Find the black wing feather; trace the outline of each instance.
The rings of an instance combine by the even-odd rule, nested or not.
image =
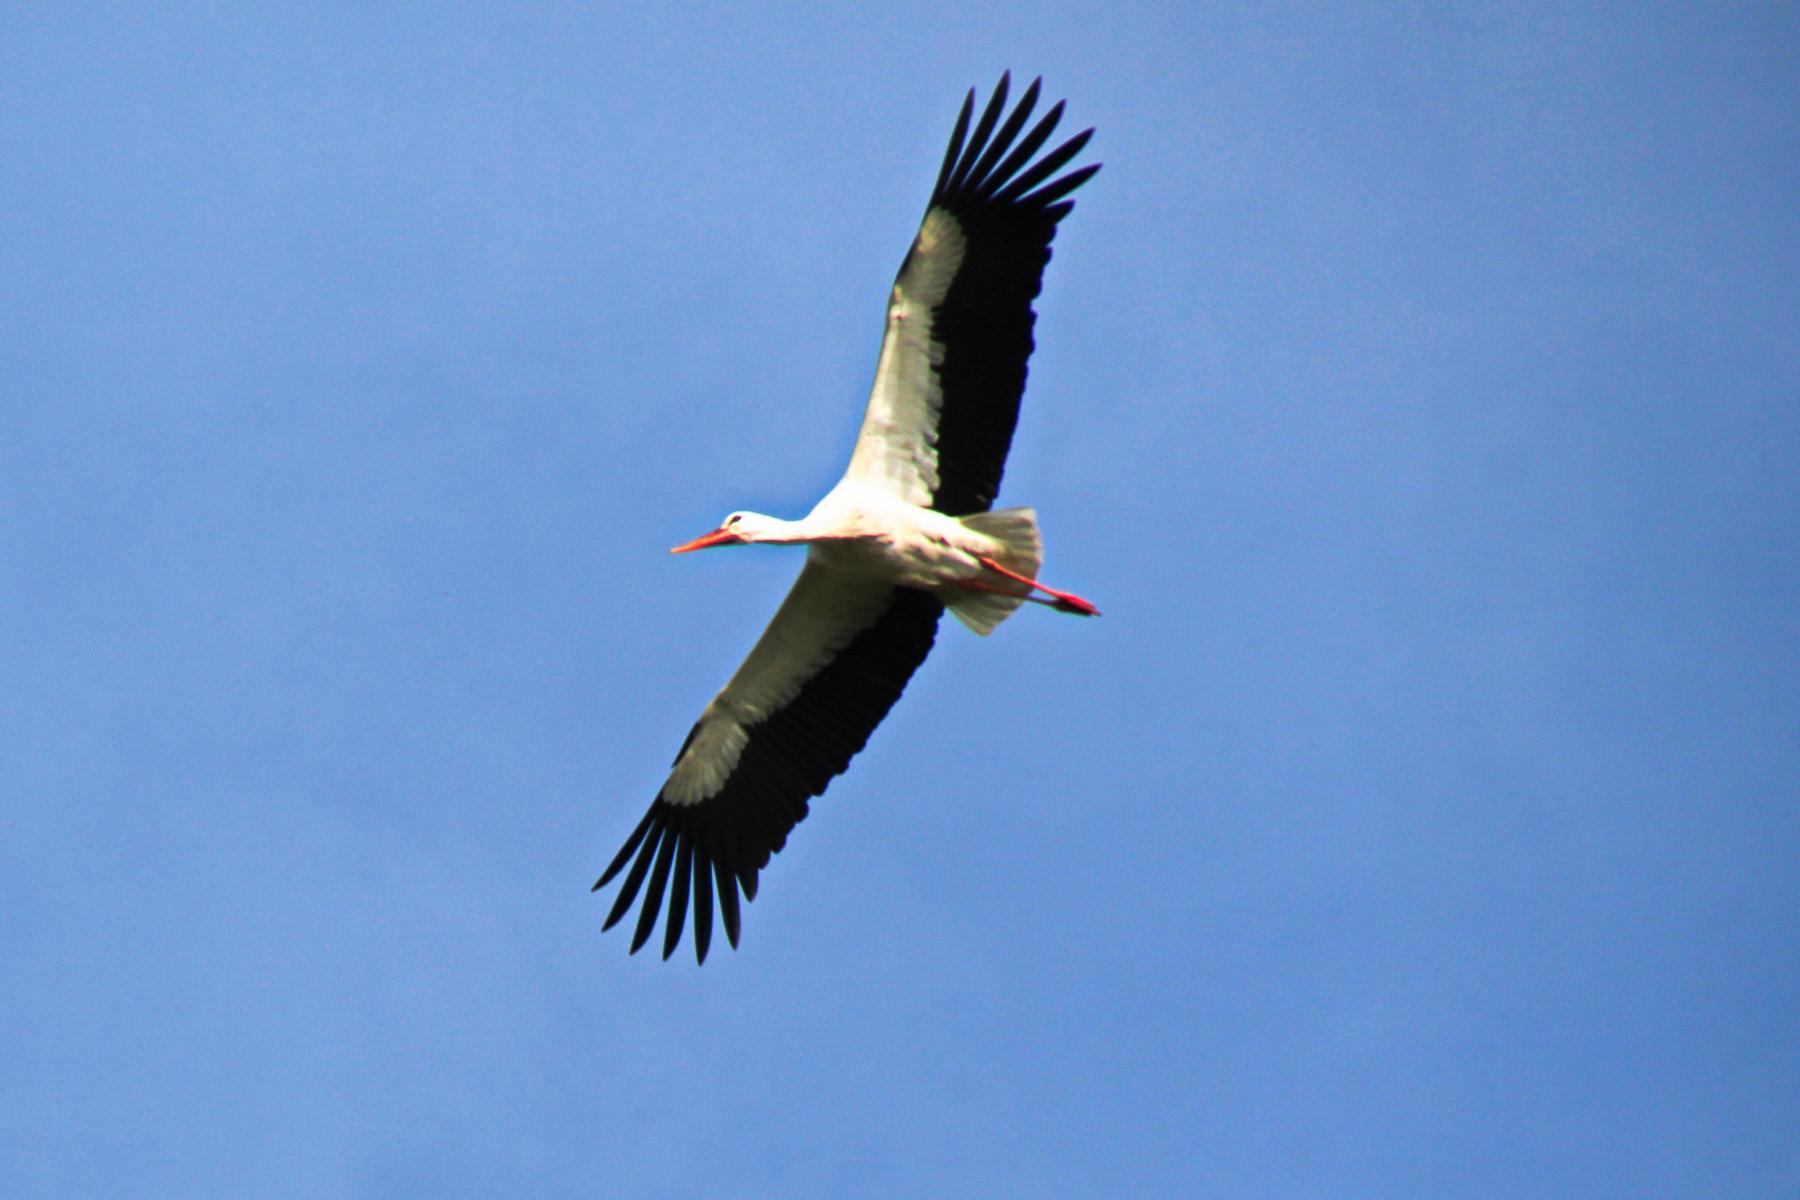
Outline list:
[[[1059,101],[1046,114],[1026,137],[1013,150],[1006,160],[994,169],[991,175],[992,185],[996,187],[1004,181],[1012,178],[1038,151],[1060,121],[1064,108],[1064,102]]]
[[[735,949],[738,945],[741,925],[738,901],[738,879],[731,874],[731,869],[723,859],[713,863],[716,879],[721,921],[731,947]],[[697,932],[696,945],[698,961],[704,962],[710,939],[710,927],[704,936]],[[727,854],[736,850],[736,840],[728,838],[725,842]],[[752,877],[752,893],[754,889],[754,877]]]
[[[997,203],[1011,204],[1053,175],[1077,155],[1091,138],[1094,131],[1090,128],[1067,140],[996,193],[994,198]],[[1061,104],[1053,115],[1060,115]]]
[[[694,925],[697,959],[703,962],[708,951],[712,932],[713,873],[710,865],[702,860],[695,864],[694,877]],[[672,952],[673,946],[665,947],[665,960]]]
[[[954,516],[989,510],[999,490],[1025,384],[1035,316],[1031,306],[1038,294],[1058,222],[1072,209],[1072,202],[1057,203],[1098,171],[1098,164],[1052,179],[1088,142],[1092,129],[1071,137],[1032,165],[1029,160],[1049,139],[1063,113],[1060,101],[1013,147],[1037,100],[1040,84],[1034,80],[1007,121],[1000,123],[1010,77],[1004,75],[966,143],[954,137],[930,203],[954,216],[965,239],[964,257],[942,303],[932,313],[933,338],[944,348],[938,376],[943,396],[936,439],[938,480],[931,507]],[[972,92],[956,128],[961,134],[972,108]]]
[[[975,96],[975,91],[971,88],[966,95],[947,147],[937,180],[934,186],[934,194],[944,188],[959,158],[970,124]]]
[[[665,831],[647,815],[629,841],[602,878],[607,879],[616,874],[627,858],[633,844],[642,840],[642,846],[618,897],[602,927],[603,932],[619,922],[629,909],[630,899],[639,889],[651,863],[658,842]],[[644,840],[647,833],[653,835]]]
[[[660,829],[661,839],[654,867],[645,889],[645,896],[631,945],[633,953],[646,943],[652,931],[664,898],[673,850],[681,834],[680,830],[672,828]]]
[[[1005,72],[971,134],[956,173],[955,186],[965,186],[974,169],[974,165],[982,153],[1004,107],[1010,82],[1010,72]]]
[[[703,963],[710,945],[715,881],[717,904],[730,945],[737,947],[740,930],[739,892],[746,902],[755,898],[759,872],[808,812],[808,800],[823,793],[833,777],[843,772],[893,705],[933,644],[943,605],[926,592],[897,587],[883,613],[801,687],[791,701],[759,723],[746,728],[748,740],[720,791],[698,804],[674,805],[659,797],[594,888],[601,888],[632,863],[605,926],[617,924],[643,889],[643,901],[631,948],[634,953],[648,940],[668,889],[670,908],[662,955],[667,959],[678,944],[691,890],[696,956]]]

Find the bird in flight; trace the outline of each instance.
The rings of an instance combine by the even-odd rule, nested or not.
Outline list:
[[[1092,603],[1037,580],[1042,554],[1035,514],[1029,507],[993,510],[1025,385],[1037,296],[1057,225],[1074,208],[1069,196],[1099,169],[1098,163],[1061,173],[1092,137],[1089,128],[1040,155],[1064,113],[1059,101],[1026,131],[1042,82],[1033,81],[1004,120],[1010,76],[1004,74],[977,120],[972,89],[961,107],[926,213],[890,293],[874,383],[849,466],[840,482],[799,521],[734,511],[715,529],[671,552],[753,543],[806,544],[808,557],[796,583],[745,661],[692,727],[657,798],[595,885],[597,891],[625,873],[604,928],[617,924],[643,894],[631,948],[634,954],[651,936],[667,894],[664,959],[679,945],[691,901],[696,957],[703,964],[711,942],[715,898],[727,938],[735,949],[741,929],[739,898],[754,900],[760,871],[885,716],[930,649],[944,608],[984,636],[1026,601],[1084,617],[1099,615]]]

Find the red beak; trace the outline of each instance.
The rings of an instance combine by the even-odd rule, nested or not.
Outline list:
[[[670,554],[680,554],[720,545],[738,543],[744,540],[738,535],[723,528],[719,528],[687,543],[671,548]]]

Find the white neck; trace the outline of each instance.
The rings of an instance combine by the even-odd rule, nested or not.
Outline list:
[[[812,537],[807,520],[791,521],[752,512],[744,512],[735,530],[747,543],[790,544],[806,542]]]

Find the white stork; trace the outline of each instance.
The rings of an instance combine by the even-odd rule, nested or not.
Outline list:
[[[1018,415],[1033,339],[1033,309],[1057,225],[1074,207],[1068,196],[1100,169],[1097,163],[1059,175],[1094,132],[1087,129],[1034,160],[1062,117],[1060,101],[1021,137],[1042,82],[1034,81],[1002,123],[1010,76],[1004,75],[972,130],[973,89],[962,106],[924,218],[891,291],[873,388],[845,477],[804,518],[792,522],[742,511],[672,553],[744,543],[807,544],[808,557],[795,585],[749,656],[690,731],[656,800],[599,880],[596,891],[630,866],[603,928],[617,924],[644,891],[631,952],[648,941],[668,892],[664,958],[679,944],[692,892],[696,957],[704,963],[711,940],[715,891],[727,938],[735,948],[740,934],[739,894],[754,900],[759,872],[888,712],[931,647],[944,608],[984,636],[1027,600],[1073,614],[1098,615],[1092,603],[1036,581],[1042,553],[1034,512],[1024,507],[991,511]]]

